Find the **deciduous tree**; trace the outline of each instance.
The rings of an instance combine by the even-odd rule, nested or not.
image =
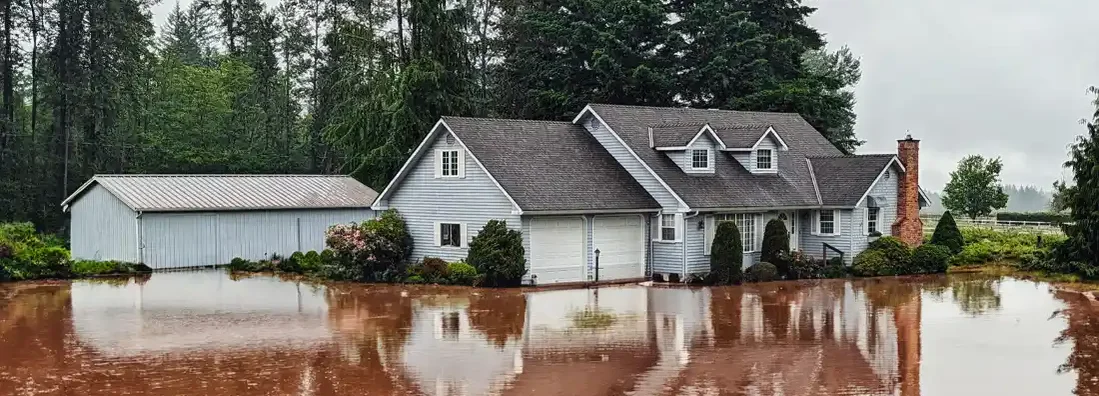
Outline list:
[[[993,210],[1005,208],[1009,197],[1004,192],[999,176],[1002,169],[1002,162],[999,158],[987,159],[978,155],[972,155],[964,158],[960,161],[957,169],[951,173],[951,179],[944,188],[942,200],[944,207],[954,212],[963,214],[972,219],[983,216],[989,216]]]

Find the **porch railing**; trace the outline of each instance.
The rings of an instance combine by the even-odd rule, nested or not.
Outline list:
[[[837,248],[827,243],[822,243],[822,256],[825,262],[828,262],[828,257],[829,249],[837,254],[841,261],[843,261],[844,255],[845,253]]]

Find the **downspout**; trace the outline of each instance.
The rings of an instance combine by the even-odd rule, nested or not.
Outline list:
[[[137,257],[136,264],[144,264],[143,255],[143,245],[141,229],[141,219],[143,212],[137,210],[135,217],[135,233],[136,239]]]
[[[686,281],[688,275],[687,244],[687,227],[687,220],[699,216],[699,211],[695,210],[694,214],[686,213],[683,218],[683,226],[684,226],[682,242],[683,260],[683,276],[680,281]]]

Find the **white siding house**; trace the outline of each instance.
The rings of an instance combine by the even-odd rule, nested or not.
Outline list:
[[[154,269],[195,267],[226,264],[237,257],[253,260],[265,259],[277,254],[285,256],[297,251],[324,250],[324,231],[332,225],[359,222],[373,218],[375,213],[369,208],[377,193],[351,178],[343,176],[184,175],[98,175],[88,181],[63,202],[63,209],[71,212],[71,248],[73,259],[112,260],[143,263]]]

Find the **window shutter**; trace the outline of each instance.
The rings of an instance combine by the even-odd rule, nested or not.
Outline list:
[[[467,223],[461,223],[460,227],[461,239],[461,247],[466,249],[469,245],[470,237],[468,233]]]
[[[465,162],[466,153],[462,150],[457,150],[458,156],[457,160],[458,164],[458,178],[466,178],[466,160]]]
[[[704,242],[705,243],[704,250],[704,255],[710,255],[713,241],[715,233],[715,223],[714,218],[711,214],[705,217]]]
[[[869,221],[869,208],[862,208],[864,216],[863,220],[862,231],[863,235],[869,235],[869,231],[868,227]]]
[[[442,174],[442,150],[435,150],[434,157],[434,178],[441,178]],[[436,223],[437,232],[438,230],[438,223]],[[436,244],[438,245],[438,240]],[[438,232],[435,233],[438,234]]]
[[[435,221],[434,226],[434,246],[441,246],[441,223]]]
[[[838,236],[842,234],[842,229],[841,210],[833,210],[834,216],[834,235]]]
[[[684,223],[684,214],[675,214],[675,241],[679,241],[683,240],[685,230]]]
[[[819,219],[820,215],[820,211],[815,210],[812,211],[811,220],[812,221],[811,228],[811,235],[820,235],[820,223]]]

